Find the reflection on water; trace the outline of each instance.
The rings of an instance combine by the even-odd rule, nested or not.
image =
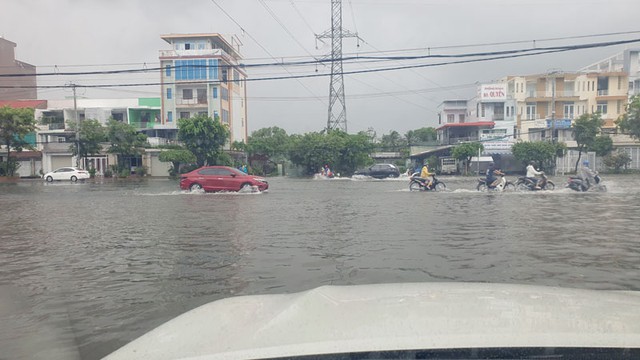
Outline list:
[[[27,182],[0,188],[0,202],[4,210],[0,216],[0,347],[7,358],[73,358],[98,359],[171,317],[210,301],[234,295],[299,291],[327,284],[359,284],[389,282],[470,281],[550,285],[595,289],[640,290],[640,252],[635,238],[640,229],[640,177],[606,177],[607,193],[577,193],[560,187],[555,192],[485,193],[475,192],[476,178],[445,177],[449,191],[438,193],[408,192],[408,179],[375,180],[366,178],[317,180],[270,178],[270,193],[195,194],[178,190],[177,184],[169,181],[58,183]],[[566,179],[553,179],[559,186]]]

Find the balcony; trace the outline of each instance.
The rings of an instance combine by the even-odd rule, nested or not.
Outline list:
[[[188,99],[180,98],[176,98],[175,100],[175,104],[178,105],[186,106],[191,105],[196,105],[192,107],[200,107],[199,104],[202,107],[206,107],[208,103],[206,98],[192,98]]]
[[[173,58],[182,57],[201,56],[216,57],[220,57],[229,63],[233,65],[237,65],[237,61],[227,53],[221,49],[200,49],[178,50],[159,50],[160,58]]]
[[[603,90],[597,90],[597,95],[600,96],[608,96],[609,94],[609,90],[607,89]]]

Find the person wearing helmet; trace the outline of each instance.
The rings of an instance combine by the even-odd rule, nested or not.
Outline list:
[[[425,180],[426,186],[427,189],[431,189],[431,188],[433,181],[433,173],[429,172],[428,164],[426,163],[422,166],[420,177]]]
[[[486,183],[489,188],[495,188],[497,185],[499,181],[496,175],[504,175],[500,170],[496,168],[495,164],[491,161],[487,170],[486,175]]]
[[[542,174],[542,172],[536,170],[534,166],[534,161],[530,161],[528,166],[526,168],[526,178],[530,181],[531,181],[535,190],[539,190],[541,189],[539,185],[538,179],[535,177]]]
[[[582,185],[583,191],[585,191],[591,187],[591,186],[596,184],[595,178],[596,174],[593,170],[589,168],[589,162],[588,160],[584,160],[582,164],[583,165],[579,171],[579,175],[582,180],[583,184]]]

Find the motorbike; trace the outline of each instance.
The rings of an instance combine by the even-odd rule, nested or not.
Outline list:
[[[523,190],[521,191],[528,190],[532,191],[543,190],[555,190],[555,185],[552,181],[547,178],[544,172],[541,172],[540,179],[537,183],[539,189],[536,189],[535,183],[530,178],[524,177],[519,177],[515,185],[516,185],[517,190]]]
[[[422,178],[420,177],[418,171],[410,176],[410,182],[409,187],[410,191],[442,191],[446,190],[446,184],[438,180],[434,174],[433,176],[433,180],[430,188],[426,185],[429,183],[428,179]]]
[[[565,187],[567,187],[575,191],[583,192],[590,191],[598,191],[602,192],[607,191],[606,186],[601,183],[601,179],[599,175],[594,176],[595,183],[590,186],[584,181],[583,181],[581,177],[573,176],[569,177],[568,181]]]
[[[501,174],[497,185],[491,186],[486,182],[486,178],[479,178],[477,188],[478,191],[513,191],[517,188],[514,183],[506,180],[504,174]]]

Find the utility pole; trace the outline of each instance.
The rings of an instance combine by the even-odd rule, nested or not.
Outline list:
[[[332,27],[321,34],[316,35],[316,39],[321,39],[330,38],[332,47],[331,58],[331,73],[328,115],[327,130],[338,129],[347,132],[347,122],[343,72],[342,51],[342,39],[348,37],[353,37],[360,39],[358,35],[342,28],[342,0],[331,0],[332,18]]]
[[[76,167],[80,168],[80,141],[79,137],[80,131],[79,133],[80,128],[79,119],[77,113],[77,102],[76,89],[77,85],[74,83],[69,84],[72,88],[73,94],[74,114],[74,118],[76,126],[75,136],[76,146],[76,153],[77,151],[76,160]]]

